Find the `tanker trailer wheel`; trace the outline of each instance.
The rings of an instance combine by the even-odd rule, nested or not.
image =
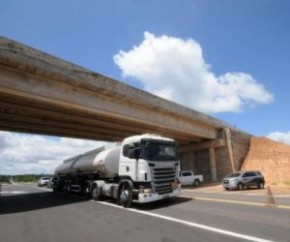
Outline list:
[[[118,195],[118,200],[121,206],[122,206],[126,208],[131,207],[132,203],[132,190],[133,190],[132,186],[129,182],[125,182],[120,185],[120,189]]]
[[[60,192],[60,188],[57,186],[53,186],[53,192],[55,193],[59,193]]]
[[[94,201],[96,201],[100,200],[100,196],[99,191],[97,184],[94,184],[92,188],[91,196]]]
[[[89,186],[86,186],[84,191],[84,195],[86,199],[88,199],[92,198],[92,193],[91,195]]]

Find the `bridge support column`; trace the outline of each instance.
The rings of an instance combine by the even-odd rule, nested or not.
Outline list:
[[[217,181],[217,173],[216,164],[215,153],[215,149],[214,147],[210,147],[209,150],[210,166],[211,176],[211,180],[213,181]]]
[[[195,171],[194,158],[194,152],[190,152],[189,155],[190,164],[189,162],[190,170],[191,170]]]

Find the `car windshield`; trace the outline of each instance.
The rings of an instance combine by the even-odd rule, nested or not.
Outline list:
[[[144,158],[151,161],[176,161],[177,159],[177,155],[176,146],[174,142],[154,141],[145,140],[143,143]]]
[[[230,178],[237,177],[238,177],[242,174],[240,173],[233,173],[231,174],[227,177],[232,177]]]

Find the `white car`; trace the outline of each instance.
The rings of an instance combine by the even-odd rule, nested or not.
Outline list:
[[[180,175],[179,178],[181,185],[191,185],[198,186],[204,181],[203,176],[204,175],[194,175],[194,172],[190,170],[182,170],[184,171],[180,171]]]
[[[37,185],[37,186],[41,187],[42,186],[47,186],[51,178],[52,177],[42,177],[38,180]]]

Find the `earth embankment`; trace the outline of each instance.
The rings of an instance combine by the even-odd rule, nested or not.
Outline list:
[[[242,166],[241,170],[259,170],[263,173],[268,184],[275,184],[279,183],[287,185],[290,185],[290,146],[288,145],[273,141],[265,137],[252,137],[250,146],[248,154]]]

